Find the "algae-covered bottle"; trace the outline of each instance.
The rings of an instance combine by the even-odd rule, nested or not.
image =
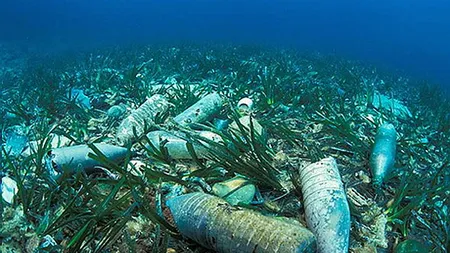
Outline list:
[[[293,220],[279,219],[272,217],[268,217],[254,211],[238,207],[233,207],[224,200],[218,197],[203,193],[191,193],[169,199],[167,203],[177,227],[183,236],[187,237],[193,240],[207,248],[220,252],[295,252],[299,253],[304,252],[315,252],[316,247],[314,235],[309,230]]]
[[[201,99],[181,113],[175,117],[174,116],[174,121],[180,125],[189,126],[196,123],[201,123],[209,119],[210,117],[219,112],[222,107],[223,103],[223,99],[221,97],[218,93],[211,93]]]
[[[96,167],[103,166],[101,162],[89,157],[89,153],[95,154],[93,150],[87,145],[76,145],[74,146],[64,147],[52,149],[48,152],[45,161],[50,174],[55,176],[65,171],[71,173],[75,173],[80,170],[89,174],[100,170]],[[106,158],[116,162],[118,162],[125,158],[128,150],[125,148],[104,143],[95,143],[95,147],[99,149]]]
[[[158,130],[147,133],[147,138],[153,146],[159,149],[162,143],[167,152],[169,156],[173,159],[192,159],[192,156],[186,145],[188,141],[186,138],[183,138],[184,133],[176,132],[172,133],[164,131]],[[204,141],[200,141],[201,144],[193,143],[193,148],[198,158],[202,159],[207,158],[209,153],[208,148],[210,145]],[[197,134],[201,137],[213,141],[218,142],[223,141],[220,135],[214,133],[209,131],[198,131],[194,133]]]
[[[381,126],[378,130],[375,138],[375,142],[371,153],[370,160],[370,166],[372,174],[373,179],[373,183],[375,187],[379,187],[383,182],[385,178],[390,172],[395,163],[396,149],[396,130],[392,124],[386,123]]]
[[[145,128],[153,125],[156,117],[165,113],[169,108],[169,103],[167,99],[163,96],[159,94],[156,94],[151,97],[138,108],[122,121],[118,128],[116,136],[116,140],[118,144],[123,146],[129,143],[134,140],[135,136],[133,132],[133,128],[134,128],[138,136],[144,134]]]

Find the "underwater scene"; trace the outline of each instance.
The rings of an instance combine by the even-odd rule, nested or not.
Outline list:
[[[450,60],[449,4],[443,1],[409,3],[405,1],[319,2],[309,0],[293,1],[194,1],[180,0],[158,1],[6,1],[0,4],[0,253],[69,252],[143,252],[186,253],[233,252],[405,253],[450,252]]]

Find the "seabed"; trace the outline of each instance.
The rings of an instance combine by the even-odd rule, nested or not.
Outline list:
[[[202,46],[185,45],[169,46],[160,45],[107,48],[86,52],[43,57],[17,56],[15,60],[0,56],[0,103],[2,154],[0,175],[4,186],[9,178],[16,183],[15,188],[1,199],[0,252],[210,252],[193,241],[180,236],[167,210],[165,199],[185,193],[202,191],[213,194],[212,186],[240,175],[257,188],[252,203],[242,204],[240,208],[250,208],[267,216],[292,218],[306,226],[304,207],[298,177],[298,169],[328,156],[336,159],[350,208],[351,220],[349,252],[401,252],[400,244],[427,252],[448,252],[450,248],[450,216],[448,212],[450,189],[449,153],[450,145],[450,104],[446,95],[436,86],[335,56],[259,47],[214,45]],[[110,161],[97,152],[90,156],[104,166],[97,173],[87,174],[82,170],[56,176],[49,173],[47,152],[52,148],[102,142],[115,145],[117,129],[122,121],[154,94],[161,94],[169,101],[169,109],[145,129],[145,133],[157,130],[182,131],[191,148],[205,141],[194,134],[192,129],[208,129],[220,135],[224,143],[207,147],[211,153],[204,158],[174,159],[163,149],[148,148],[145,135],[136,136],[136,140],[125,146],[130,151],[121,162]],[[393,124],[397,132],[397,146],[394,166],[379,188],[373,185],[369,159],[378,127],[385,123]],[[184,127],[174,124],[172,119],[203,97],[216,91],[225,102],[218,112],[200,125]],[[254,105],[245,113],[259,122],[263,129],[258,135],[253,123],[234,132],[223,122],[235,120],[241,116],[237,106],[241,98],[250,98]]]

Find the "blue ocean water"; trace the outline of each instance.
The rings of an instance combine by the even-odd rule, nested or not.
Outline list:
[[[323,53],[331,53],[366,62],[439,84],[446,88],[450,87],[450,25],[450,1],[444,0],[423,1],[389,0],[376,1],[372,0],[363,1],[349,0],[341,1],[285,0],[276,1],[200,0],[193,1],[183,0],[108,0],[86,1],[62,0],[28,1],[24,0],[2,0],[0,4],[0,40],[20,44],[24,50],[37,50],[48,52],[94,47],[100,45],[119,45],[125,43],[183,42],[187,41],[198,43],[210,42],[271,45],[317,51]]]
[[[0,0],[0,252],[92,252],[203,252],[207,249],[230,252],[258,252],[263,248],[278,252],[307,248],[303,252],[312,252],[316,245],[320,252],[411,252],[450,252],[449,192],[450,186],[450,96],[433,85],[450,92],[450,1],[390,0],[343,1],[284,0],[262,1],[228,0]],[[174,235],[178,232],[193,241],[178,240]],[[206,193],[222,197],[227,203]]]

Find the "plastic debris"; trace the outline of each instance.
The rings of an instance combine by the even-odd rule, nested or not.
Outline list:
[[[1,178],[1,192],[3,200],[9,204],[12,204],[14,200],[14,198],[18,191],[17,183],[14,180],[7,176]]]
[[[195,123],[201,123],[206,121],[215,114],[219,112],[223,104],[223,101],[220,95],[216,93],[212,93],[204,97],[181,113],[174,118],[174,121],[180,125],[189,126]]]
[[[53,148],[57,148],[67,146],[69,146],[73,141],[65,136],[62,135],[50,134],[49,138],[51,138],[50,147]],[[30,141],[27,146],[25,150],[23,151],[22,156],[26,157],[30,156],[34,151],[35,153],[37,149],[40,141]]]
[[[246,132],[249,133],[251,125],[253,125],[253,129],[255,134],[259,135],[259,136],[264,138],[265,137],[265,133],[264,129],[256,119],[249,116],[244,116],[240,118],[239,117],[239,121],[242,126],[244,126]],[[236,131],[238,134],[240,131],[238,124],[236,122],[232,122],[230,125],[230,129]]]
[[[316,246],[314,235],[306,228],[302,226],[297,222],[289,222],[284,219],[278,219],[271,217],[264,216],[254,211],[238,207],[233,207],[221,198],[206,194],[197,192],[175,197],[167,201],[167,206],[169,207],[175,223],[181,234],[193,240],[207,248],[220,252],[315,252]]]
[[[154,123],[155,118],[159,115],[165,114],[169,108],[169,103],[165,97],[158,94],[156,94],[151,97],[143,104],[122,121],[118,128],[116,136],[116,140],[119,145],[123,146],[131,142],[136,138],[133,132],[133,128],[135,129],[138,136],[144,134],[145,128],[151,127]]]
[[[120,118],[126,113],[126,109],[125,105],[121,104],[119,105],[115,105],[109,108],[107,112],[107,116],[110,118],[116,118],[114,119]]]
[[[75,146],[52,149],[47,153],[46,160],[47,169],[48,169],[51,175],[57,175],[65,171],[72,173],[82,170],[89,174],[98,171],[98,167],[103,166],[101,163],[93,159],[88,156],[89,153],[95,154],[88,145],[79,145]],[[104,143],[95,143],[95,147],[99,149],[108,159],[118,162],[125,158],[128,151],[128,149]]]
[[[182,133],[178,133],[172,134],[168,132],[164,131],[153,131],[149,133],[148,132],[147,136],[153,146],[159,149],[162,143],[167,150],[170,157],[174,159],[192,159],[191,154],[186,146],[187,140],[182,137],[183,135]],[[208,144],[204,142],[200,141],[204,146],[193,142],[193,147],[198,158],[206,158],[209,152],[207,148]],[[197,133],[202,137],[206,138],[213,141],[218,142],[223,141],[221,137],[213,132],[207,131],[198,131]]]
[[[317,239],[318,252],[323,253],[344,252],[348,252],[350,229],[350,212],[345,192],[337,166],[335,159],[330,157],[309,165],[300,169],[300,180],[305,209],[305,214],[308,227],[312,230]]]
[[[308,76],[313,78],[317,77],[319,73],[316,71],[311,71],[307,73]]]
[[[214,118],[213,120],[213,124],[215,128],[216,129],[220,131],[222,131],[228,128],[229,124],[230,124],[230,120],[226,119],[222,119]]]
[[[373,97],[372,106],[376,108],[377,109],[384,109],[394,112],[392,113],[398,117],[403,118],[412,117],[412,114],[408,108],[400,101],[381,94],[379,93],[375,93]]]
[[[212,192],[216,195],[223,198],[232,205],[237,205],[240,203],[249,205],[252,201],[255,195],[256,191],[256,187],[247,180],[245,178],[237,176],[226,181],[221,182],[214,184],[212,188]]]
[[[57,243],[52,236],[48,235],[46,235],[42,238],[41,243],[39,246],[39,248],[44,249],[51,247],[57,246],[58,245]]]
[[[253,100],[247,97],[240,99],[237,106],[237,108],[238,110],[241,115],[245,115],[249,113],[253,110],[253,104],[254,106]]]
[[[17,156],[21,154],[27,146],[28,138],[26,135],[26,130],[21,126],[17,125],[11,127],[6,130],[6,134],[5,151],[12,156]]]
[[[84,109],[90,109],[92,108],[91,105],[89,97],[88,97],[85,95],[83,90],[79,89],[71,89],[70,94],[70,98],[75,99],[75,101],[78,105]]]
[[[375,142],[371,153],[370,160],[370,167],[372,172],[373,182],[374,186],[379,187],[383,182],[385,178],[390,172],[395,163],[396,149],[396,130],[392,124],[386,123],[379,127],[375,138]]]

